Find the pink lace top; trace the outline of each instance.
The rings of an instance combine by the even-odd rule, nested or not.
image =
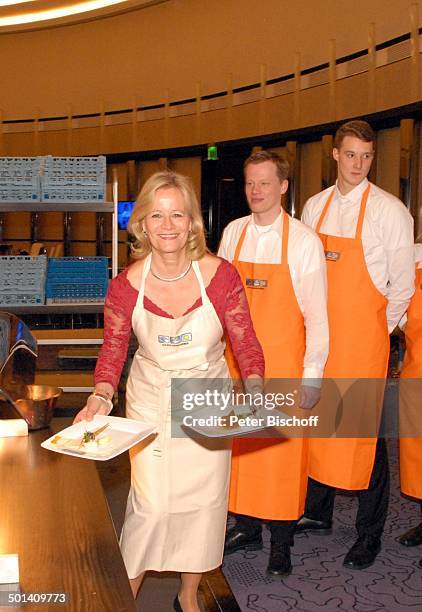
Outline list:
[[[243,378],[253,374],[264,377],[264,358],[261,346],[258,341],[251,320],[246,297],[240,277],[235,267],[223,259],[207,288],[207,294],[212,302],[224,330],[228,335]],[[138,291],[132,286],[127,278],[127,268],[110,282],[104,309],[104,342],[96,366],[94,378],[96,383],[107,382],[117,388],[123,366],[126,359],[131,331],[132,313],[138,297]],[[162,310],[146,296],[144,296],[144,307],[149,311],[160,316],[171,318],[171,315]],[[190,312],[201,305],[201,297],[186,311]]]

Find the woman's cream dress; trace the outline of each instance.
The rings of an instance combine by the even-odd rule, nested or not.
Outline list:
[[[191,572],[204,572],[219,566],[222,560],[225,533],[230,462],[230,445],[226,442],[171,437],[170,395],[172,378],[230,378],[224,356],[223,330],[217,314],[207,295],[198,262],[192,264],[201,290],[202,306],[178,319],[165,318],[147,311],[143,306],[145,283],[151,261],[149,256],[145,262],[139,294],[132,318],[132,326],[139,342],[139,347],[133,361],[127,386],[127,417],[156,423],[158,434],[151,436],[131,450],[131,483],[121,541],[121,549],[129,577],[134,578],[145,570]]]

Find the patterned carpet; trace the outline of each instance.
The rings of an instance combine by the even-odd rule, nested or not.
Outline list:
[[[241,610],[259,612],[280,612],[289,611],[314,612],[320,607],[326,612],[336,611],[379,612],[400,612],[406,609],[422,611],[422,569],[417,565],[422,556],[422,547],[406,548],[396,542],[395,538],[405,531],[421,522],[420,505],[399,495],[397,440],[388,440],[392,481],[389,514],[383,539],[383,547],[373,566],[365,570],[357,571],[348,570],[342,566],[343,557],[356,539],[354,524],[357,506],[356,497],[352,494],[337,494],[336,499],[333,534],[329,536],[303,534],[296,536],[292,552],[293,574],[281,581],[268,578],[265,573],[270,546],[268,529],[264,529],[264,550],[256,552],[238,552],[225,558],[223,570]]]

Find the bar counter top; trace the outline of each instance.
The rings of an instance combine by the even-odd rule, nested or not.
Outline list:
[[[11,607],[0,606],[0,610],[20,609],[29,612],[70,610],[74,612],[136,612],[135,605],[104,493],[93,461],[67,456],[41,448],[41,442],[70,424],[71,419],[54,419],[51,428],[29,433],[28,437],[0,438],[0,554],[18,553],[19,557],[20,588],[23,593],[67,593],[67,604],[22,604]]]

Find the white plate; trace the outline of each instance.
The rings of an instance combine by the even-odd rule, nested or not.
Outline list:
[[[96,415],[91,422],[82,421],[67,428],[52,436],[41,444],[42,447],[52,451],[60,453],[87,459],[104,461],[115,457],[133,446],[148,436],[156,430],[156,426],[144,422],[126,418],[116,417],[101,415]],[[97,451],[93,452],[88,449],[80,448],[73,448],[62,446],[57,443],[52,445],[52,440],[58,436],[70,439],[80,440],[83,435],[86,431],[95,431],[107,423],[110,425],[99,436],[110,436],[111,440],[110,444],[104,447],[99,447]]]
[[[252,419],[262,419],[261,423],[234,427],[228,427],[216,425],[208,425],[194,424],[190,425],[184,422],[184,427],[191,429],[203,436],[213,438],[224,438],[241,436],[255,432],[262,431],[268,427],[266,420],[262,417],[256,417],[252,414],[250,406],[237,406],[232,408],[232,411],[239,417],[247,415]],[[199,410],[195,410],[192,414],[192,418],[210,418],[211,414],[210,408],[207,407]],[[226,412],[222,412],[220,416],[226,416]]]

